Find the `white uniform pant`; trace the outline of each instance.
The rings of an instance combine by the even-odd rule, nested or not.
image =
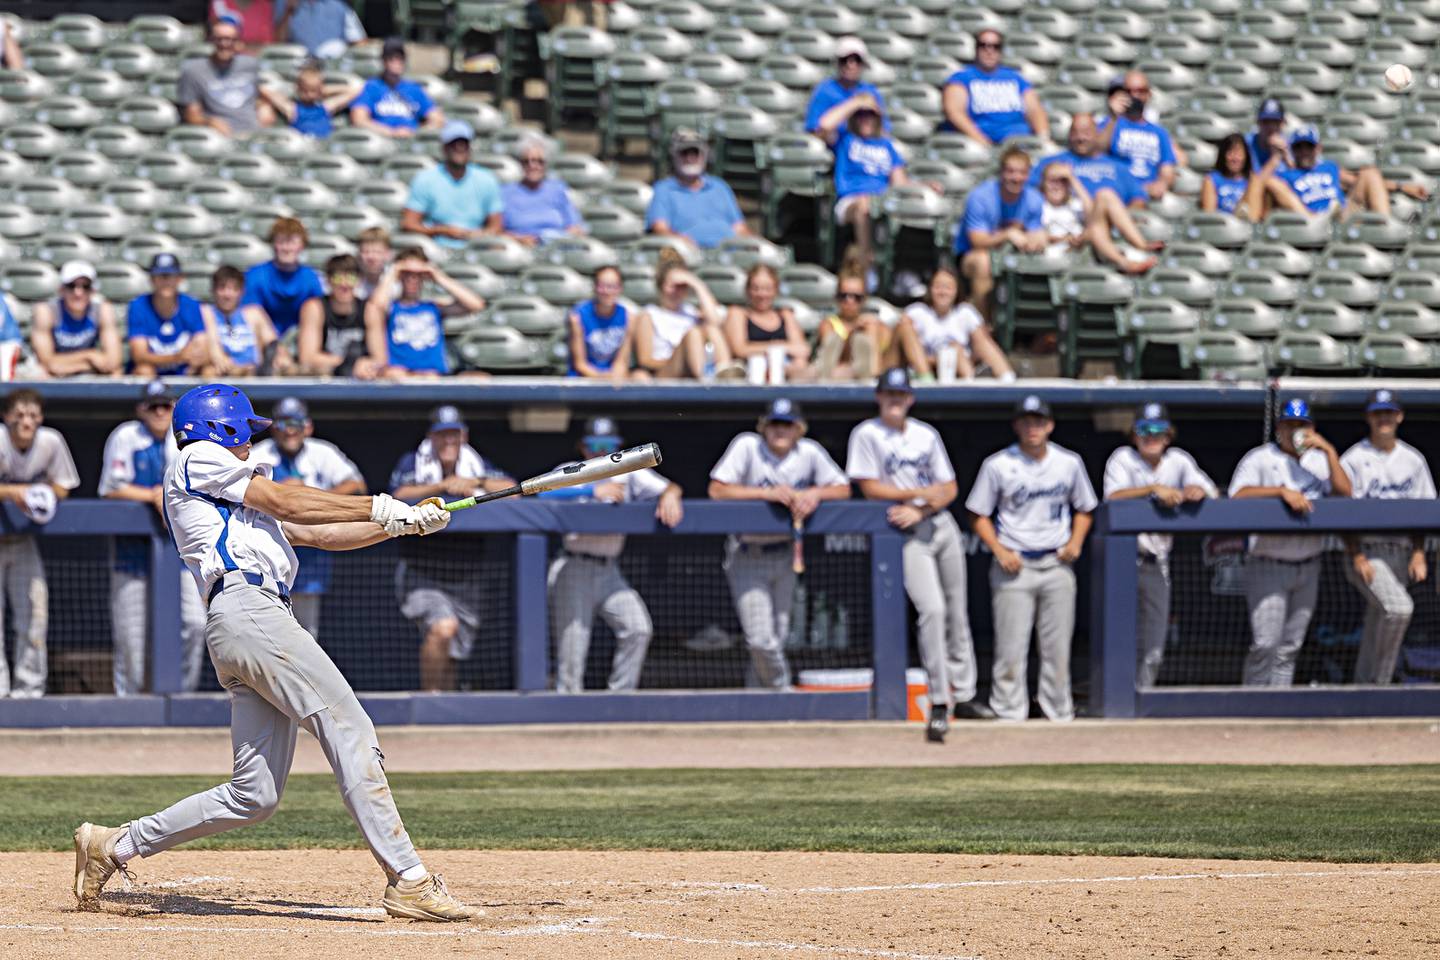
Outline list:
[[[1292,686],[1299,651],[1303,645],[1316,602],[1320,570],[1320,557],[1294,563],[1252,556],[1245,563],[1246,594],[1252,631],[1252,643],[1244,664],[1243,683],[1247,686]]]
[[[552,625],[557,637],[556,690],[563,693],[580,693],[583,688],[584,672],[592,631],[594,615],[597,611],[616,636],[617,646],[607,687],[613,691],[637,689],[653,630],[651,619],[643,600],[624,578],[615,559],[562,552],[552,563],[547,579]]]
[[[1171,585],[1167,561],[1143,555],[1137,560],[1137,686],[1143,688],[1153,687],[1163,661],[1165,643],[1169,632],[1171,599]]]
[[[114,650],[112,671],[115,695],[122,696],[139,694],[145,689],[149,631],[148,574],[114,570],[111,575],[111,613]],[[183,568],[180,575],[179,593],[181,605],[182,671],[182,691],[191,693],[198,688],[205,645],[205,610],[193,577]]]
[[[790,541],[774,545],[744,544],[733,538],[727,544],[724,566],[736,611],[751,657],[746,676],[746,686],[777,690],[790,686],[791,675],[784,653],[784,645],[789,635],[796,578]]]
[[[320,592],[291,593],[292,613],[297,621],[305,631],[318,640],[321,608],[322,601],[324,594]]]
[[[8,604],[14,629],[15,643],[13,685],[4,650],[4,635],[0,632],[0,696],[40,697],[45,691],[48,668],[46,643],[48,628],[48,587],[40,554],[34,538],[27,536],[0,537],[0,626],[3,626],[5,608]]]
[[[971,701],[976,696],[977,668],[967,610],[966,558],[959,528],[951,513],[941,512],[914,527],[903,544],[903,568],[906,593],[917,610],[917,646],[928,677],[928,694],[932,705]]]
[[[1038,638],[1041,667],[1037,696],[1044,714],[1053,721],[1069,721],[1074,715],[1070,677],[1070,657],[1075,616],[1076,580],[1073,569],[1053,555],[1026,560],[1017,574],[1006,573],[997,561],[992,563],[990,574],[995,642],[995,653],[990,705],[1000,719],[1026,720],[1029,710],[1027,668],[1032,630]]]
[[[1348,563],[1346,569],[1347,578],[1367,600],[1362,639],[1354,673],[1354,682],[1358,684],[1391,684],[1396,665],[1414,610],[1414,603],[1408,591],[1410,546],[1402,543],[1391,547],[1376,547],[1365,550],[1373,571],[1373,581],[1367,585]]]
[[[246,583],[225,589],[210,606],[205,636],[218,679],[231,695],[233,768],[231,781],[184,799],[162,811],[133,821],[130,830],[141,856],[148,857],[185,842],[268,819],[277,809],[293,759],[298,729],[302,726],[316,737],[335,774],[341,797],[378,863],[392,876],[420,863],[391,796],[374,727],[340,672],[311,636],[304,632],[278,596]]]

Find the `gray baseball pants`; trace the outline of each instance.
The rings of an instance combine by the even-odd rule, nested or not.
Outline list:
[[[291,607],[294,617],[305,631],[318,640],[321,608],[323,593],[317,592],[308,592],[304,593],[291,593]]]
[[[912,529],[903,546],[903,569],[906,592],[917,611],[917,646],[928,677],[928,695],[932,705],[971,701],[976,696],[977,670],[972,637],[968,620],[965,552],[959,528],[951,514],[943,512],[921,522]]]
[[[1292,686],[1298,654],[1303,644],[1316,602],[1321,562],[1318,557],[1296,563],[1251,556],[1246,560],[1246,594],[1252,630],[1252,643],[1244,663],[1243,682],[1246,686]]]
[[[278,595],[246,584],[227,587],[208,608],[206,643],[220,683],[231,693],[234,774],[229,782],[187,798],[158,813],[133,821],[129,830],[141,855],[148,857],[185,842],[265,820],[277,809],[293,759],[298,729],[302,727],[315,736],[333,770],[343,800],[378,863],[391,877],[421,862],[402,823],[389,788],[374,727],[338,668],[298,623]]]
[[[990,705],[1000,719],[1026,720],[1029,710],[1027,667],[1032,630],[1038,638],[1041,665],[1037,697],[1044,713],[1050,720],[1067,721],[1074,718],[1069,665],[1075,615],[1076,579],[1072,568],[1053,554],[1025,561],[1017,574],[1006,573],[997,561],[992,563],[990,579],[995,637],[995,653]]]
[[[736,611],[751,657],[746,679],[747,686],[779,690],[791,684],[791,673],[784,654],[784,646],[790,632],[792,607],[796,581],[790,544],[786,542],[774,549],[764,549],[732,539],[728,544],[724,565]]]
[[[147,669],[149,611],[147,574],[116,570],[111,573],[111,614],[114,651],[112,673],[115,694],[119,696],[135,695],[144,691]],[[182,658],[182,691],[191,693],[198,688],[205,645],[205,610],[192,576],[182,568],[180,579]]]
[[[34,538],[27,536],[0,537],[0,624],[3,624],[6,604],[10,609],[16,645],[13,688],[4,650],[3,633],[0,633],[0,696],[38,697],[44,694],[48,672],[46,640],[48,631],[48,588],[43,563]]]
[[[1367,600],[1362,638],[1354,673],[1354,682],[1358,684],[1388,684],[1392,681],[1396,665],[1414,610],[1414,603],[1408,591],[1410,546],[1398,544],[1391,546],[1369,545],[1365,551],[1373,570],[1372,582],[1368,584],[1347,564],[1346,577]]]
[[[585,665],[592,633],[593,618],[597,611],[616,635],[617,646],[607,686],[612,691],[637,689],[653,630],[651,619],[642,599],[623,577],[615,560],[562,552],[552,563],[547,580],[552,625],[557,637],[557,692],[578,693],[582,691]]]
[[[1137,686],[1143,688],[1154,687],[1162,662],[1170,624],[1171,588],[1168,565],[1165,561],[1140,558],[1137,562]]]

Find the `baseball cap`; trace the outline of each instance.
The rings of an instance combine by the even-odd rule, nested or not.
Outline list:
[[[382,48],[382,59],[388,58],[392,56],[406,57],[406,49],[404,39],[398,36],[392,36],[385,39]]]
[[[161,380],[157,379],[149,382],[143,387],[139,399],[140,405],[145,406],[157,404],[174,404],[174,398],[167,384]]]
[[[1053,415],[1050,405],[1038,395],[1030,394],[1016,404],[1013,412],[1012,419],[1017,419],[1027,416],[1038,416],[1053,420]]]
[[[773,400],[769,405],[763,417],[764,421],[791,423],[799,421],[804,419],[800,406],[787,398],[780,397]]]
[[[1317,129],[1311,125],[1304,125],[1297,128],[1291,135],[1289,143],[1292,147],[1301,143],[1309,143],[1318,145],[1320,141]]]
[[[907,369],[897,366],[886,370],[879,379],[876,388],[877,392],[889,390],[913,393]]]
[[[1308,404],[1305,400],[1298,398],[1291,398],[1285,402],[1280,413],[1277,417],[1277,421],[1298,421],[1313,422]]]
[[[1149,402],[1138,406],[1135,417],[1134,428],[1138,430],[1142,428],[1154,428],[1167,429],[1171,426],[1167,409],[1163,403]]]
[[[1286,116],[1283,106],[1278,98],[1268,97],[1262,101],[1257,111],[1256,120],[1284,120]]]
[[[1393,392],[1387,389],[1377,389],[1368,395],[1365,412],[1388,411],[1402,412],[1403,410]]]
[[[447,404],[435,408],[431,415],[428,432],[434,432],[446,430],[464,430],[468,428],[457,407]]]
[[[835,55],[837,60],[842,60],[850,56],[857,56],[864,62],[868,62],[868,49],[863,40],[854,36],[845,36],[838,39],[835,46]]]
[[[703,151],[707,149],[707,142],[696,129],[688,127],[679,127],[673,132],[670,143],[670,149],[672,153],[691,148],[697,148]]]
[[[215,24],[224,24],[239,29],[243,29],[243,20],[237,13],[228,12],[216,17]]]
[[[453,119],[446,122],[443,126],[440,133],[440,141],[442,145],[447,145],[455,140],[462,139],[471,142],[474,138],[474,129],[468,122],[458,119]]]
[[[613,449],[618,447],[622,441],[618,428],[614,420],[607,416],[598,416],[587,421],[582,442],[586,447],[605,447]]]
[[[87,279],[94,283],[98,277],[95,267],[87,261],[81,260],[72,260],[63,264],[60,270],[59,277],[61,285],[68,285],[79,279]]]
[[[183,273],[180,262],[174,254],[166,252],[162,252],[154,255],[150,263],[148,271],[150,275],[179,275]]]
[[[276,404],[272,416],[273,421],[278,424],[285,422],[302,422],[309,419],[308,409],[304,401],[296,397],[284,397]]]

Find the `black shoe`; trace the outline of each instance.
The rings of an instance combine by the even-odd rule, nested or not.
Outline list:
[[[982,700],[976,698],[968,701],[956,703],[953,712],[954,720],[993,720],[997,718],[996,713]]]
[[[949,729],[948,712],[945,706],[941,705],[932,706],[929,720],[926,729],[926,739],[931,742],[943,743]]]

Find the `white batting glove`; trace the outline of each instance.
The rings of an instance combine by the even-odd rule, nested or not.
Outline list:
[[[372,496],[371,521],[386,527],[388,534],[389,530],[388,522],[396,520],[407,521],[411,519],[413,508],[387,494],[381,493]],[[399,533],[390,533],[392,537]]]
[[[407,513],[403,516],[384,521],[381,525],[388,537],[392,538],[405,535],[410,535],[418,532],[418,525],[414,517],[413,508],[406,506]]]
[[[440,531],[447,526],[451,518],[451,513],[443,508],[443,501],[439,498],[429,498],[416,506],[416,511],[419,527],[418,534],[424,536]]]

